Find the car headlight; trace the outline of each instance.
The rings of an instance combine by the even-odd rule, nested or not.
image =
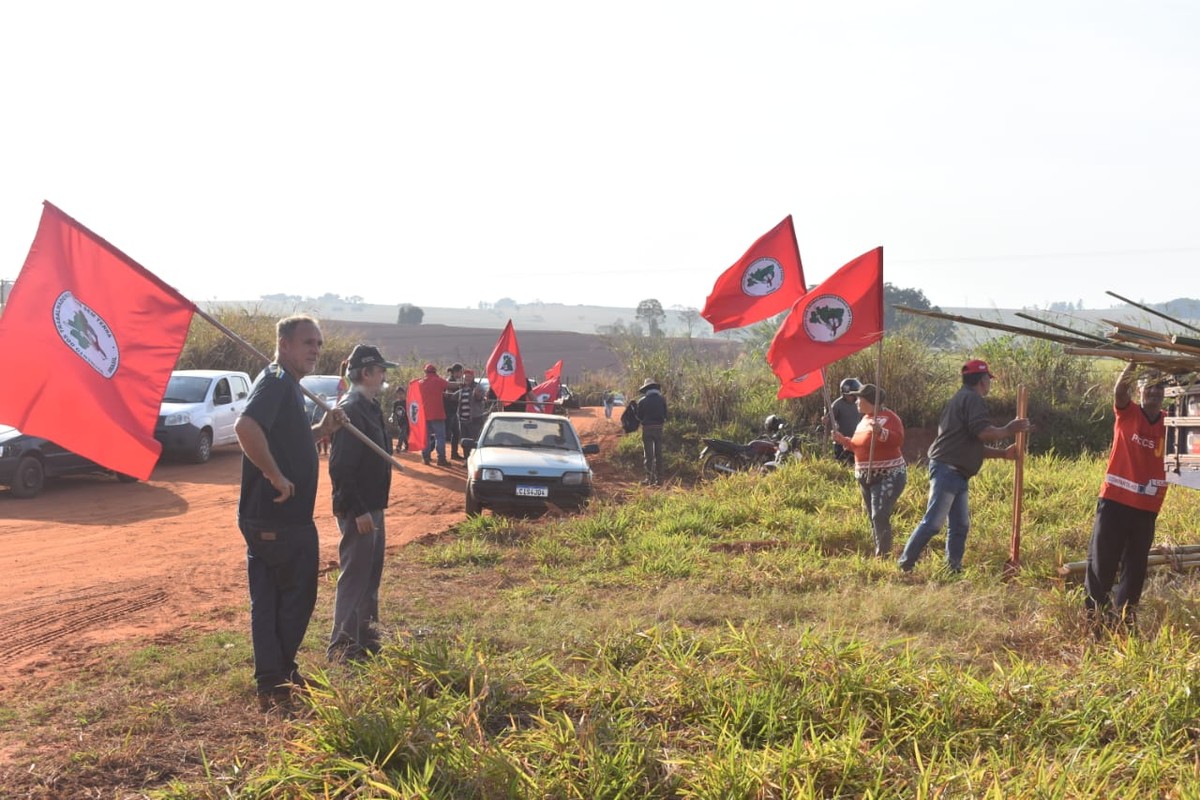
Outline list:
[[[166,416],[163,422],[164,426],[174,426],[190,424],[191,420],[189,413],[184,412],[182,413],[177,413]]]
[[[563,476],[563,485],[579,485],[590,484],[591,480],[591,473],[590,472],[566,472]]]
[[[503,473],[500,469],[490,468],[482,468],[477,473],[477,480],[484,481],[503,481],[504,477]]]
[[[0,445],[0,458],[17,456],[20,452],[20,445]]]

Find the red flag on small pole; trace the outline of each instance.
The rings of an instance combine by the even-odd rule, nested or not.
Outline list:
[[[554,405],[557,401],[561,385],[562,360],[560,360],[546,372],[544,381],[536,386],[531,391],[531,396],[538,404],[528,404],[528,410],[539,413],[552,413]]]
[[[143,479],[149,478],[162,448],[153,435],[166,385],[184,344],[195,306],[163,281],[49,202],[45,202],[37,233],[0,321],[0,374],[13,377],[0,394],[0,420],[32,435],[44,437],[109,469]]]
[[[803,272],[791,215],[758,239],[735,264],[730,267],[718,278],[701,314],[717,331],[749,325],[787,310],[805,291]]]
[[[528,392],[528,386],[516,336],[510,319],[504,329],[486,365],[486,374],[489,380],[491,389],[500,400],[506,403],[516,402],[524,398]]]
[[[406,413],[408,417],[409,429],[408,448],[409,452],[423,452],[427,444],[426,415],[422,404],[421,379],[414,379],[409,383],[406,395]]]

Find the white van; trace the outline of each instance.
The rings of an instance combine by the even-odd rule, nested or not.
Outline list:
[[[197,463],[203,463],[210,458],[212,447],[237,443],[234,424],[245,408],[251,385],[249,376],[245,372],[214,370],[174,370],[164,395],[155,431],[155,437],[163,446],[164,453],[180,454]]]

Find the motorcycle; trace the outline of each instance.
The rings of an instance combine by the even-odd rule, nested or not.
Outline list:
[[[714,438],[702,438],[703,447],[700,454],[701,464],[700,472],[702,479],[710,480],[720,476],[742,471],[760,470],[765,469],[767,464],[776,461],[784,434],[759,437],[745,444]]]

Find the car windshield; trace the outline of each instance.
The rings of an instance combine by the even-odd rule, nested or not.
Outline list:
[[[497,417],[492,419],[480,443],[480,447],[490,447],[544,448],[579,451],[580,444],[571,425],[559,418],[548,417],[544,419],[532,417],[502,418]]]
[[[340,380],[339,376],[321,375],[310,375],[301,378],[300,383],[306,388],[316,394],[329,398],[336,397],[337,393],[338,384]]]
[[[172,376],[169,380],[167,388],[163,398],[163,402],[178,403],[199,403],[204,401],[207,395],[208,389],[212,382],[212,378],[193,376]]]

